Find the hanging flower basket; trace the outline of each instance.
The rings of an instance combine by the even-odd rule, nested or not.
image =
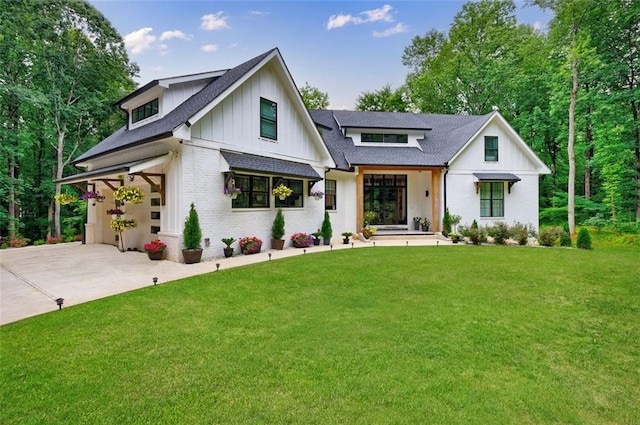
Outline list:
[[[279,197],[280,200],[284,200],[286,197],[290,196],[293,192],[293,190],[282,184],[280,184],[280,185],[272,190],[272,194]]]
[[[65,193],[61,193],[56,195],[55,194],[54,198],[56,202],[62,205],[66,205],[77,201],[78,199],[76,196],[67,194]]]
[[[126,229],[129,228],[133,228],[137,227],[137,221],[134,219],[123,219],[118,218],[114,219],[110,219],[110,225],[111,229],[117,232],[122,232]]]
[[[324,194],[322,191],[314,191],[309,194],[313,197],[314,197],[315,200],[320,200],[323,198]]]
[[[122,203],[126,203],[139,204],[143,202],[144,198],[144,191],[138,187],[132,186],[120,186],[114,193],[114,199]]]
[[[233,186],[229,187],[225,187],[224,190],[224,194],[232,199],[236,199],[238,195],[242,193],[241,189],[238,187]]]

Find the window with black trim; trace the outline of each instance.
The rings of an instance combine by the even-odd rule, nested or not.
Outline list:
[[[388,134],[366,133],[361,133],[361,142],[366,143],[372,143],[395,144],[404,144],[408,143],[408,134]]]
[[[290,196],[287,197],[283,200],[279,199],[279,197],[275,196],[275,206],[285,208],[296,208],[303,207],[303,181],[301,180],[288,179],[279,177],[273,177],[273,186],[274,188],[282,184],[283,185],[289,188],[293,191]]]
[[[234,178],[236,187],[240,188],[241,192],[238,194],[237,198],[232,200],[232,208],[265,208],[270,206],[269,195],[269,178],[264,176],[244,175],[235,174]]]
[[[336,199],[337,185],[336,180],[325,180],[325,210],[336,210]]]
[[[480,182],[480,217],[504,217],[504,182]]]
[[[485,144],[484,154],[485,158],[484,160],[493,162],[498,161],[498,136],[485,136],[484,140]]]
[[[269,100],[260,97],[260,136],[268,139],[277,140],[277,104]]]
[[[131,122],[134,123],[152,116],[158,114],[159,110],[159,102],[158,98],[157,98],[139,107],[135,108],[131,111]]]

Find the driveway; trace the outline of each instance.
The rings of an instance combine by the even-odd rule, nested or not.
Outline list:
[[[237,256],[187,265],[170,261],[150,261],[144,252],[119,252],[115,246],[99,244],[84,245],[79,242],[50,245],[33,246],[0,250],[0,326],[33,316],[57,310],[56,298],[64,298],[63,308],[93,300],[153,285],[153,277],[158,277],[158,284],[164,283],[186,277],[216,271],[216,264],[220,264],[220,269],[235,267],[252,263],[291,256],[336,249],[357,248],[372,246],[372,244],[357,241],[352,245],[317,246],[306,249],[286,248],[282,251],[265,250],[258,254]],[[379,246],[388,245],[435,245],[449,242],[432,240],[417,240],[408,242],[403,240],[376,241]]]

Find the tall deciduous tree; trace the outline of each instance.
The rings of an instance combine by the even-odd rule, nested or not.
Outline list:
[[[371,92],[363,92],[356,100],[356,105],[355,109],[362,111],[374,111],[397,112],[408,112],[410,108],[408,101],[408,96],[403,88],[393,90],[390,85],[386,85],[382,89]]]
[[[318,109],[324,109],[328,108],[329,104],[329,97],[327,93],[322,92],[315,87],[310,86],[308,82],[305,82],[305,86],[299,89],[302,98],[305,105],[309,110]]]

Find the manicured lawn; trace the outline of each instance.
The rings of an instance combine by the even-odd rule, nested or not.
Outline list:
[[[6,424],[80,423],[93,424],[222,423],[226,424],[287,423],[314,424],[389,423],[522,424],[554,423],[621,424],[640,423],[640,249],[583,250],[505,247],[409,247],[351,249],[299,256],[182,280],[58,311],[0,328],[1,423]]]

